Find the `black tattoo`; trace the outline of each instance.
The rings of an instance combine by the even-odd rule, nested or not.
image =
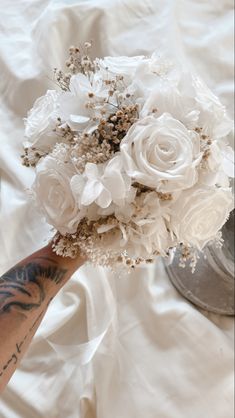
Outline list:
[[[27,312],[41,307],[43,300],[44,302],[46,297],[45,288],[45,280],[49,280],[56,284],[61,283],[67,271],[67,270],[59,268],[55,260],[48,257],[37,256],[33,261],[23,265],[19,265],[11,269],[0,278],[0,315],[6,315],[11,312],[13,309],[18,311],[26,317],[27,316]],[[6,362],[2,367],[0,365],[0,378],[1,378],[10,365],[16,365],[24,347],[26,341],[44,314],[52,298],[50,298],[44,308],[37,317],[20,342],[15,343],[15,348]]]
[[[54,260],[43,257],[39,257],[26,265],[20,265],[15,267],[0,277],[0,314],[10,312],[14,308],[23,312],[29,311],[40,307],[45,298],[44,281],[46,279],[50,280],[57,284],[61,282],[66,272],[66,270],[59,268]],[[47,265],[44,265],[46,260]],[[39,263],[41,259],[43,262]],[[48,265],[49,260],[50,260],[50,264]]]
[[[45,312],[45,310],[43,310],[37,317],[31,327],[30,327],[28,332],[20,342],[15,344],[15,350],[11,355],[10,357],[0,370],[0,377],[2,377],[4,373],[8,368],[11,364],[16,365],[18,361],[19,355],[20,355],[22,351],[22,347],[24,344],[26,340],[35,327],[36,325],[44,314]]]

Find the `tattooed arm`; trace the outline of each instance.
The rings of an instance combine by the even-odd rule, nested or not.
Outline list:
[[[81,257],[76,259],[63,258],[56,255],[52,250],[50,244],[42,249],[25,259],[6,273],[0,279],[0,393],[4,388],[17,367],[41,322],[50,302],[71,276],[75,270],[79,268],[85,260]]]

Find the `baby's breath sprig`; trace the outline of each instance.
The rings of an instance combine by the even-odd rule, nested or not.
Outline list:
[[[71,73],[72,74],[74,74],[81,73],[85,75],[89,75],[89,73],[91,73],[95,72],[96,67],[93,60],[91,59],[90,55],[90,51],[92,47],[92,42],[86,42],[80,47],[71,46],[69,49],[69,57],[66,62],[66,66]]]
[[[36,167],[37,164],[42,157],[45,157],[48,153],[44,151],[38,149],[34,147],[25,147],[24,150],[24,154],[21,155],[22,162],[22,166],[23,165],[27,167]]]
[[[109,116],[107,120],[101,119],[100,123],[98,127],[99,135],[99,142],[103,142],[105,140],[110,144],[113,151],[115,152],[119,151],[120,144],[122,140],[125,136],[127,132],[130,128],[138,119],[138,105],[130,105],[128,106],[124,105],[120,107],[117,111]]]
[[[69,89],[70,81],[72,74],[70,73],[66,73],[61,70],[54,68],[54,77],[53,81],[55,81],[57,85],[61,88],[62,91],[68,91]]]
[[[100,118],[97,128],[91,133],[83,132],[77,137],[75,139],[71,153],[72,160],[79,172],[83,173],[86,163],[92,163],[97,164],[104,163],[112,158],[115,153],[119,151],[121,141],[124,137],[131,126],[138,118],[138,105],[131,105],[129,106],[123,106],[107,118],[103,117]]]
[[[68,124],[64,123],[62,123],[62,121],[60,117],[57,118],[55,129],[54,127],[53,132],[60,138],[61,138],[63,143],[69,143],[67,144],[73,145],[77,143],[78,139],[78,137],[77,133],[72,130]]]
[[[58,256],[75,258],[79,255],[81,255],[88,260],[92,265],[97,266],[109,267],[114,268],[118,265],[126,268],[130,271],[140,264],[148,264],[153,263],[155,258],[159,255],[156,251],[153,256],[146,259],[139,257],[130,257],[126,250],[121,251],[121,248],[113,249],[107,245],[107,242],[114,240],[119,241],[121,237],[121,232],[119,226],[120,222],[113,216],[111,215],[105,218],[101,218],[97,221],[89,221],[85,218],[80,222],[78,231],[73,234],[68,234],[62,235],[58,231],[52,240],[52,246],[53,250]],[[113,225],[113,228],[105,233],[98,233],[99,227],[104,226],[105,225]]]
[[[183,268],[185,268],[188,262],[192,272],[194,274],[197,263],[197,262],[200,257],[196,248],[193,248],[183,244],[181,244],[180,247],[180,253],[179,266]]]
[[[99,135],[97,130],[92,133],[88,134],[89,133],[83,133],[79,135],[78,142],[71,148],[71,158],[78,171],[81,173],[84,171],[86,163],[90,163],[99,164],[103,163],[109,160],[114,154],[109,143],[105,140],[99,143]]]
[[[59,87],[64,91],[69,91],[70,80],[72,75],[76,74],[81,73],[89,77],[91,73],[95,73],[96,66],[94,62],[91,58],[89,54],[92,47],[92,42],[86,42],[80,47],[70,46],[69,51],[69,56],[65,63],[67,70],[66,72],[58,68],[54,68],[54,80]]]
[[[203,169],[207,169],[208,164],[208,160],[211,154],[211,152],[210,147],[212,143],[212,139],[207,135],[203,133],[203,129],[200,127],[196,127],[195,129],[195,133],[196,131],[200,137],[200,147],[202,154],[201,168]]]

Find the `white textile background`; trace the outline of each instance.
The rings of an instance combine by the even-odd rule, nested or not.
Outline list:
[[[83,268],[75,274],[54,300],[26,355],[0,400],[0,418],[233,418],[233,319],[200,312],[178,295],[167,278],[160,261],[156,266],[143,267],[129,276],[112,274],[102,269]],[[50,80],[51,69],[64,63],[67,47],[93,38],[96,56],[148,54],[158,49],[179,57],[194,68],[228,107],[232,115],[233,96],[233,0],[16,0],[0,0],[0,92],[0,160],[1,182],[0,243],[0,274],[19,260],[42,246],[49,235],[49,228],[36,212],[27,198],[25,190],[33,181],[33,172],[19,164],[23,134],[23,118],[37,97],[53,86]]]

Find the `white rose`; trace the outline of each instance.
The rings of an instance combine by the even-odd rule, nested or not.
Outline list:
[[[74,233],[77,229],[77,227],[84,214],[79,206],[79,202],[74,197],[70,185],[71,178],[74,174],[74,168],[68,163],[61,162],[56,158],[47,155],[37,166],[36,171],[36,178],[33,186],[33,190],[35,194],[37,203],[46,219],[48,223],[57,229],[61,234],[70,233]]]
[[[136,77],[133,83],[138,84],[142,95],[146,99],[141,112],[139,116],[144,117],[152,113],[155,108],[157,117],[166,112],[170,113],[174,118],[178,119],[189,128],[201,127],[204,134],[208,135],[211,139],[215,139],[225,137],[231,132],[233,125],[231,119],[227,116],[225,106],[222,105],[220,101],[200,78],[188,72],[184,72],[176,68],[174,74],[166,78],[160,78],[156,76],[157,72],[143,71],[144,65],[142,64],[137,72]]]
[[[150,115],[154,113],[158,117],[165,113],[170,113],[175,119],[179,120],[189,129],[195,129],[198,125],[198,121],[200,112],[197,108],[195,104],[195,99],[185,94],[184,92],[180,91],[179,87],[174,83],[168,82],[159,83],[157,87],[153,87],[147,97],[142,109],[140,113],[140,119]]]
[[[133,188],[131,188],[131,180],[122,170],[122,162],[121,157],[118,155],[109,160],[107,164],[101,164],[97,165],[93,163],[86,163],[85,170],[83,176],[85,183],[81,196],[81,205],[88,206],[95,203],[101,208],[105,209],[109,208],[111,204],[122,206],[127,201],[134,198]],[[74,193],[76,193],[77,181],[80,185],[80,175],[75,175],[71,182]],[[114,208],[113,206],[111,211],[113,214]]]
[[[195,101],[200,112],[199,122],[199,126],[202,127],[204,133],[214,139],[226,137],[233,129],[233,122],[227,115],[225,106],[221,103],[218,97],[214,95],[204,82],[197,76],[192,76],[192,83],[194,90]]]
[[[140,61],[136,73],[136,79],[142,83],[147,89],[150,88],[159,81],[159,78],[165,78],[166,75],[172,72],[172,68],[173,66],[171,62],[165,57],[154,52],[151,57],[147,59]]]
[[[172,82],[176,79],[175,69],[168,59],[163,56],[157,55],[155,52],[150,58],[146,59],[140,60],[136,69],[136,71],[132,78],[132,82],[131,87],[135,92],[135,96],[140,104],[140,105],[144,103],[154,88],[160,90],[162,84]]]
[[[123,237],[120,245],[127,250],[129,255],[136,257],[150,257],[153,253],[157,251],[164,257],[169,247],[173,245],[170,235],[167,229],[167,222],[169,219],[169,208],[161,203],[155,191],[149,193],[144,193],[138,196],[134,204],[132,205],[133,209],[131,221],[126,224],[121,224],[120,226]]]
[[[52,134],[52,130],[56,120],[58,116],[58,100],[60,93],[56,91],[52,90],[48,90],[46,94],[36,100],[33,107],[29,112],[27,118],[25,118],[25,136],[26,140],[24,144],[26,146],[36,146],[37,148],[41,148],[45,147],[48,148],[48,144],[52,141],[54,146],[55,141],[53,137],[50,138],[50,134]]]
[[[150,116],[140,120],[131,127],[121,144],[121,153],[127,174],[135,181],[147,186],[155,188],[159,191],[166,192],[171,192],[188,188],[193,186],[197,180],[197,166],[201,160],[200,147],[200,141],[198,135],[193,132],[186,129],[183,124],[168,114],[165,113],[158,118]]]
[[[234,208],[233,196],[230,188],[219,188],[203,186],[199,185],[189,190],[183,191],[177,201],[171,207],[172,212],[170,226],[171,229],[175,234],[179,242],[196,247],[201,251],[207,243],[214,239],[226,221],[230,212]]]

